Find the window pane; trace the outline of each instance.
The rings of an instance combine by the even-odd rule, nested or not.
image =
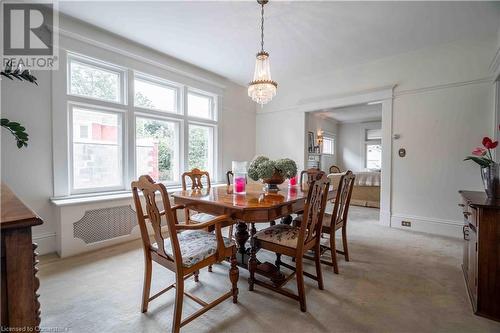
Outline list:
[[[366,147],[366,161],[367,166],[365,166],[369,169],[377,169],[377,170],[381,169],[382,147],[380,144],[367,144]]]
[[[178,149],[178,123],[139,117],[136,120],[136,162],[137,176],[147,174],[157,181],[170,182],[178,181],[179,170]]]
[[[212,98],[207,96],[203,96],[198,94],[188,93],[188,115],[191,116],[200,118],[213,119],[214,117],[212,110]]]
[[[70,90],[71,94],[84,96],[115,102],[120,102],[121,100],[120,73],[111,71],[106,69],[79,62],[74,60],[70,60]]]
[[[176,89],[154,82],[136,78],[134,81],[135,96],[134,103],[135,106],[172,112],[177,112],[177,93]]]
[[[334,154],[334,138],[324,137],[323,142],[323,153],[326,154]]]
[[[382,132],[381,129],[367,129],[366,132],[366,140],[381,140],[382,136]]]
[[[122,186],[122,155],[121,132],[121,115],[77,108],[73,108],[73,189],[79,189],[113,187],[117,187]]]
[[[190,170],[196,168],[207,171],[212,175],[213,157],[213,127],[189,124],[189,139],[188,162],[188,169]]]

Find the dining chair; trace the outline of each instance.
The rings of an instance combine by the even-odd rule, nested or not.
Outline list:
[[[228,298],[232,297],[233,303],[237,303],[239,271],[237,267],[235,244],[222,236],[220,229],[233,223],[232,219],[226,215],[220,216],[208,222],[190,225],[179,224],[176,215],[177,210],[187,208],[183,205],[178,205],[171,207],[169,197],[165,186],[161,183],[155,183],[149,175],[142,175],[138,180],[131,183],[134,201],[143,244],[145,267],[141,312],[147,312],[149,302],[171,289],[175,287],[176,291],[172,328],[172,332],[176,333],[180,331],[180,328]],[[194,275],[195,282],[199,282],[198,275],[200,269],[221,261],[230,258],[229,278],[231,282],[231,290],[210,303],[204,301],[184,291],[184,280]],[[176,282],[152,296],[150,294],[153,261],[166,268],[176,274]],[[183,320],[182,319],[183,295],[188,297],[203,307]],[[153,230],[155,243],[151,244],[146,220],[150,224]],[[162,233],[162,218],[166,221],[168,237],[164,237]],[[208,227],[215,227],[215,233],[204,231]],[[162,202],[163,211],[158,208],[157,200]],[[143,195],[143,201],[139,196],[140,191]]]
[[[316,179],[318,175],[324,175],[325,173],[319,169],[317,168],[309,168],[309,169],[301,171],[299,179],[300,187],[301,190],[304,190],[304,186],[306,185],[310,185],[312,181]],[[293,219],[292,223],[296,226],[299,224],[302,219],[303,211],[299,211],[295,213],[297,215],[295,219]]]
[[[251,244],[250,258],[248,265],[250,273],[249,284],[249,291],[254,290],[254,285],[256,284],[277,292],[283,295],[299,301],[301,311],[306,312],[306,301],[304,283],[304,275],[317,281],[319,289],[323,290],[323,282],[320,259],[320,239],[321,229],[327,198],[329,187],[329,182],[327,178],[324,174],[318,174],[309,187],[304,209],[305,222],[298,226],[294,226],[283,224],[278,224],[259,231],[252,237]],[[282,266],[293,271],[280,283],[270,284],[260,280],[255,277],[255,273],[257,266],[256,252],[257,248],[271,251],[276,253],[276,265],[278,269]],[[308,250],[313,250],[315,254],[316,275],[311,274],[303,271],[303,256]],[[298,295],[288,290],[282,288],[286,283],[292,279],[295,274],[297,282]],[[286,263],[281,262],[281,255],[285,255],[296,258],[295,267]]]
[[[340,173],[342,172],[340,168],[341,167],[339,167],[335,165],[331,165],[329,168],[329,174],[336,173]]]
[[[301,171],[299,179],[301,189],[303,189],[303,186],[312,182],[316,177],[319,173],[324,173],[324,172],[317,168],[309,168],[309,169]]]
[[[206,171],[202,171],[197,168],[195,168],[190,171],[183,173],[181,177],[182,181],[182,188],[185,192],[187,189],[187,179],[190,179],[191,187],[192,190],[203,190],[204,186],[203,182],[206,181],[206,189],[210,190],[211,186],[210,174]],[[191,215],[191,210],[187,208],[184,209],[185,221],[186,224],[195,223],[203,223],[211,220],[217,217],[210,214],[205,213],[195,212],[195,214]]]
[[[349,262],[349,256],[347,238],[347,229],[348,213],[355,176],[349,169],[345,174],[341,175],[338,185],[332,213],[326,213],[323,220],[323,225],[322,232],[328,234],[329,234],[329,242],[330,246],[321,245],[321,256],[327,251],[331,251],[331,262],[321,259],[321,262],[328,265],[333,266],[334,273],[338,274],[339,273],[336,253],[344,255],[346,261]],[[337,230],[341,229],[342,235],[342,239],[343,251],[337,250],[335,236]]]

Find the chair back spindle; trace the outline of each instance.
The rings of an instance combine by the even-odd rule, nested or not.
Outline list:
[[[332,214],[331,227],[334,228],[336,224],[346,223],[349,206],[353,187],[355,176],[349,169],[345,174],[341,176],[338,186],[336,196],[334,207]]]
[[[183,190],[187,190],[187,184],[186,180],[188,177],[191,181],[191,189],[195,190],[196,189],[203,189],[203,178],[207,179],[206,180],[208,190],[211,186],[210,176],[208,172],[206,171],[202,171],[199,169],[195,168],[191,170],[191,171],[183,173],[181,177],[182,179],[182,186]]]
[[[304,220],[307,223],[301,223],[300,228],[299,244],[304,244],[319,236],[321,232],[322,222],[327,200],[330,183],[324,172],[317,172],[309,186],[308,194],[304,208]]]
[[[177,263],[182,263],[181,253],[176,230],[176,220],[171,209],[169,197],[166,187],[161,183],[155,183],[153,179],[148,175],[142,175],[138,180],[131,183],[135,207],[143,243],[144,251],[149,252],[152,247],[146,222],[148,219],[154,231],[154,238],[156,242],[158,254]],[[161,231],[162,216],[165,216],[167,223],[167,229],[171,241],[174,258],[172,258],[164,251],[165,239]],[[163,212],[158,208],[156,196],[159,192],[163,208]],[[145,210],[139,196],[139,191],[143,193],[144,198]]]

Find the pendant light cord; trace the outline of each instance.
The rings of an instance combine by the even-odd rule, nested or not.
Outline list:
[[[261,52],[264,52],[264,3],[262,3],[261,6]]]

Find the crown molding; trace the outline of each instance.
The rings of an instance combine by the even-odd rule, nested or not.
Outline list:
[[[77,33],[59,27],[56,31],[59,35],[89,44],[93,46],[125,56],[147,64],[161,68],[173,73],[201,82],[223,89],[227,88],[227,86],[218,82],[206,78],[177,68],[173,66],[160,62],[151,59],[140,55],[133,52],[130,52],[106,43],[100,42]]]
[[[451,88],[460,87],[468,85],[487,83],[494,83],[494,77],[487,77],[465,81],[455,82],[425,87],[413,89],[403,90],[398,91],[394,93],[394,98],[401,97],[399,96],[418,94],[430,92],[438,90]]]

